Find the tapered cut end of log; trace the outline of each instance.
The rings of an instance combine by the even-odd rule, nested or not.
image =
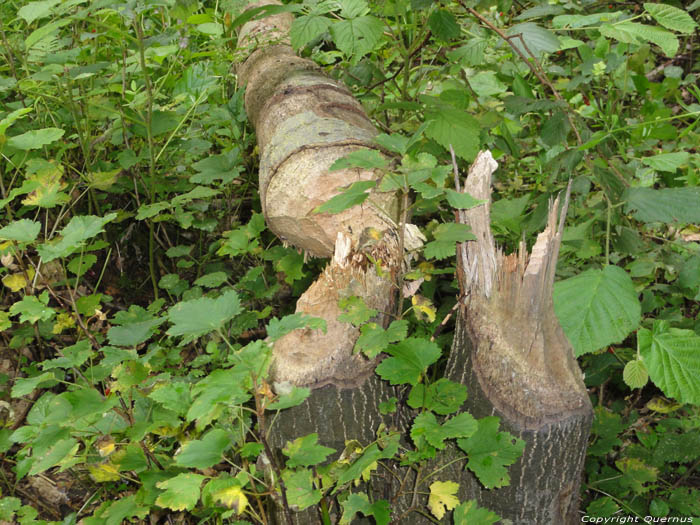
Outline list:
[[[324,319],[327,325],[325,333],[321,330],[301,329],[289,333],[275,343],[271,375],[275,383],[287,382],[300,386],[318,388],[331,384],[339,388],[354,388],[360,386],[373,372],[376,362],[367,359],[360,354],[353,353],[354,344],[359,336],[359,330],[349,323],[337,321],[342,312],[338,305],[339,300],[355,296],[362,298],[367,306],[380,312],[377,320],[381,323],[393,306],[394,286],[391,270],[398,263],[393,259],[398,251],[396,236],[388,231],[381,241],[367,248],[357,246],[351,237],[342,233],[338,234],[333,260],[320,276],[298,300],[296,311]],[[377,269],[374,262],[378,262],[383,268]]]
[[[569,198],[570,185],[562,199],[558,197],[550,203],[547,227],[539,234],[530,254],[523,242],[516,254],[506,255],[496,247],[490,229],[490,208],[491,179],[496,166],[489,152],[481,152],[470,170],[465,187],[474,197],[487,200],[487,204],[467,211],[465,219],[478,240],[460,246],[463,278],[466,285],[465,318],[473,345],[472,364],[482,389],[494,407],[521,428],[536,428],[561,418],[563,414],[590,411],[590,404],[579,367],[574,358],[573,351],[554,313],[552,293],[556,265]]]

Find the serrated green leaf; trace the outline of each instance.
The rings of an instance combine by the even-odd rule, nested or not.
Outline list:
[[[469,414],[465,412],[451,418],[443,424],[439,423],[435,415],[432,412],[426,411],[416,417],[411,428],[411,436],[413,440],[419,448],[423,446],[423,440],[437,449],[444,449],[446,445],[444,441],[447,439],[471,437],[477,430],[477,421]]]
[[[669,328],[666,321],[655,321],[653,330],[641,329],[637,333],[639,351],[653,383],[663,391],[665,395],[686,403],[700,404],[700,337],[694,331]]]
[[[382,21],[375,17],[370,15],[365,15],[357,18],[335,22],[330,28],[330,32],[334,42],[340,51],[355,61],[359,60],[363,56],[373,50],[381,38],[384,28]]]
[[[361,149],[352,152],[345,156],[337,160],[330,166],[329,171],[336,171],[349,168],[378,169],[386,167],[388,163],[387,158],[375,149]]]
[[[477,95],[482,96],[492,96],[500,94],[505,94],[508,89],[506,85],[499,80],[495,72],[491,71],[482,71],[473,76],[469,77],[469,84]]]
[[[485,203],[487,201],[476,199],[468,193],[460,192],[447,188],[445,192],[448,203],[454,208],[467,210]]]
[[[589,270],[569,279],[555,283],[553,296],[555,312],[567,337],[572,345],[577,356],[597,350],[611,344],[621,342],[630,332],[638,327],[641,317],[641,307],[632,280],[624,270],[615,266],[607,266],[602,270]]]
[[[172,325],[167,333],[172,336],[184,336],[183,341],[188,342],[210,332],[221,329],[224,325],[242,311],[238,294],[233,290],[228,290],[220,296],[214,299],[207,297],[181,302],[170,309],[167,316]]]
[[[382,459],[392,458],[398,452],[400,435],[397,433],[390,436],[386,441],[386,445],[384,449],[380,449],[377,443],[373,443],[364,450],[361,456],[354,461],[352,465],[339,476],[336,487],[333,491],[334,494],[341,489],[343,485],[349,482],[360,478],[363,472],[374,463]]]
[[[297,16],[291,26],[290,35],[291,43],[295,51],[297,51],[311,42],[326,32],[331,24],[331,20],[325,16],[309,15]]]
[[[645,157],[641,159],[642,163],[658,171],[674,172],[681,166],[687,163],[690,157],[689,153],[685,151],[681,151],[679,152],[664,153],[649,157]]]
[[[631,389],[642,388],[647,384],[649,376],[643,361],[639,360],[632,360],[627,363],[623,371],[623,380]]]
[[[250,382],[250,374],[246,369],[221,369],[215,370],[192,387],[191,395],[194,400],[188,410],[186,417],[187,421],[197,420],[200,427],[209,422],[210,418],[214,417],[222,404],[241,404],[251,398],[248,389]]]
[[[35,240],[41,229],[41,225],[39,222],[28,219],[21,219],[13,222],[0,229],[0,240],[13,240],[19,242],[31,242]]]
[[[165,318],[157,318],[142,321],[126,323],[120,326],[113,326],[108,330],[107,335],[110,344],[118,346],[134,347],[148,340],[153,334],[158,326],[165,322]]]
[[[295,471],[285,469],[282,474],[285,484],[287,498],[290,505],[297,506],[300,511],[319,502],[322,496],[321,491],[313,487],[313,474],[311,470],[306,469],[302,469]]]
[[[287,467],[291,468],[300,467],[309,467],[324,462],[329,455],[335,453],[335,449],[323,446],[318,444],[318,434],[314,433],[298,438],[286,444],[282,451],[289,458],[286,463]]]
[[[661,25],[669,29],[686,34],[692,34],[697,26],[697,24],[693,19],[686,11],[670,5],[661,3],[644,3],[645,10]]]
[[[472,471],[487,489],[497,488],[508,484],[510,480],[506,467],[513,464],[521,455],[525,446],[525,442],[509,433],[498,431],[499,417],[491,416],[478,420],[478,429],[472,437],[458,440],[458,445],[468,456],[467,468]]]
[[[158,496],[155,503],[161,507],[177,511],[192,510],[199,500],[200,494],[200,487],[203,480],[207,478],[202,475],[191,473],[183,473],[164,481],[157,482],[155,486],[166,491]]]
[[[433,34],[439,39],[446,42],[460,36],[460,27],[452,13],[444,9],[437,9],[431,13],[428,20],[428,24]]]
[[[195,285],[210,288],[214,288],[219,286],[226,282],[228,275],[222,271],[214,272],[204,275],[197,279],[194,283]]]
[[[454,108],[446,108],[438,110],[427,111],[426,116],[427,126],[425,130],[426,135],[436,141],[447,150],[452,146],[456,155],[469,162],[474,161],[480,145],[480,127],[478,121],[465,111]]]
[[[76,453],[78,449],[78,442],[72,438],[68,438],[57,441],[32,457],[32,466],[28,473],[31,476],[39,474],[57,465]]]
[[[369,196],[368,191],[376,186],[376,181],[357,181],[345,190],[338,194],[313,210],[314,213],[329,213],[333,214],[338,213],[353,206],[363,203]]]
[[[361,327],[361,334],[356,343],[355,348],[361,351],[371,359],[375,358],[380,353],[384,351],[389,344],[397,342],[405,338],[407,334],[408,322],[404,320],[398,320],[392,322],[386,330],[375,323],[367,323]]]
[[[437,226],[433,233],[435,240],[425,244],[424,254],[427,259],[435,258],[438,259],[443,259],[454,256],[456,252],[456,243],[477,239],[471,232],[471,228],[468,225],[459,223],[444,223]]]
[[[8,145],[15,148],[26,151],[41,148],[58,140],[64,135],[65,131],[58,128],[45,128],[38,130],[32,130],[16,136],[10,137],[6,140]]]
[[[55,314],[55,310],[48,306],[48,292],[43,292],[38,298],[35,296],[25,295],[22,300],[14,303],[9,310],[10,315],[20,315],[20,322],[29,322],[33,324],[39,321],[44,321],[52,318]]]
[[[387,352],[392,356],[383,360],[376,368],[377,374],[394,385],[404,383],[417,384],[427,367],[436,361],[440,357],[441,351],[435,342],[419,338],[408,338],[387,348]]]
[[[49,262],[60,257],[65,257],[72,254],[84,245],[86,241],[104,231],[104,227],[107,223],[116,219],[117,213],[111,213],[103,217],[84,215],[73,216],[67,225],[60,231],[61,239],[57,241],[53,241],[37,246],[37,250],[44,263]]]
[[[626,202],[625,207],[625,213],[632,213],[636,219],[645,222],[668,222],[696,223],[700,222],[700,187],[678,187],[674,188],[653,189],[649,188],[628,188],[623,196]]]
[[[547,29],[534,23],[526,22],[527,23],[516,24],[508,29],[507,34],[511,39],[511,41],[524,55],[529,57],[531,53],[537,58],[544,54],[552,53],[558,51],[561,46],[559,40],[555,34]]]
[[[266,409],[271,410],[280,410],[300,405],[303,402],[310,396],[310,389],[307,387],[299,387],[295,385],[292,385],[290,390],[280,394],[278,399],[274,402],[266,406]]]
[[[304,328],[326,330],[326,323],[324,319],[307,315],[302,313],[295,313],[284,317],[280,320],[276,318],[271,319],[267,328],[267,333],[271,340],[275,341],[290,332],[296,329]]]
[[[467,397],[466,387],[458,383],[449,380],[444,377],[426,387],[422,382],[414,386],[411,391],[407,400],[407,404],[412,408],[418,409],[423,408],[430,410],[441,415],[446,415],[456,411],[461,407]]]
[[[478,507],[476,500],[469,500],[462,503],[455,508],[453,516],[454,525],[470,525],[474,524],[483,525],[490,525],[499,521],[501,517],[489,510],[485,508]]]
[[[11,392],[13,398],[21,397],[30,393],[35,389],[45,385],[51,383],[57,379],[55,374],[52,372],[45,372],[40,375],[28,378],[17,378]]]
[[[678,39],[670,32],[657,26],[653,26],[626,21],[613,24],[603,24],[599,29],[602,35],[615,39],[621,42],[632,44],[641,44],[649,42],[653,43],[660,47],[666,56],[670,57],[674,57],[678,51],[679,43]]]
[[[210,467],[222,461],[222,455],[231,445],[231,438],[228,432],[219,428],[210,431],[200,440],[193,440],[184,444],[181,449],[175,456],[175,464],[181,466],[185,467],[202,469]]]
[[[338,321],[350,323],[356,326],[359,326],[368,321],[377,314],[377,310],[367,307],[365,302],[361,297],[355,296],[349,296],[351,297],[341,299],[339,302],[339,308],[343,310],[342,314],[338,316]]]

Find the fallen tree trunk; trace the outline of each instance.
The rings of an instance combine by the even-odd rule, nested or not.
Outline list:
[[[489,153],[481,152],[471,169],[463,190],[488,204],[462,213],[460,219],[470,225],[477,240],[459,246],[459,270],[464,290],[455,336],[446,372],[447,378],[466,385],[469,396],[464,408],[477,418],[494,415],[500,418],[501,428],[526,441],[525,450],[520,460],[509,469],[510,486],[485,491],[471,475],[453,471],[445,475],[461,478],[460,499],[476,499],[478,503],[517,524],[579,524],[578,508],[580,483],[592,418],[592,408],[572,349],[554,313],[552,295],[557,260],[569,198],[567,192],[558,217],[559,197],[550,207],[547,228],[539,235],[530,255],[523,241],[517,254],[506,255],[495,247],[490,228],[491,176],[497,165]]]
[[[355,296],[362,298],[367,306],[379,312],[375,321],[385,324],[395,306],[396,276],[401,264],[396,230],[398,207],[396,194],[375,192],[362,204],[337,214],[313,213],[315,209],[353,182],[377,179],[380,175],[373,170],[355,169],[329,170],[335,161],[357,150],[378,148],[373,138],[378,133],[361,106],[345,86],[327,77],[314,62],[296,56],[287,41],[292,15],[284,13],[249,22],[242,27],[239,37],[239,48],[249,54],[237,71],[239,83],[245,86],[245,108],[256,131],[260,155],[260,199],[268,227],[282,239],[318,258],[334,256],[323,273],[298,300],[296,311],[325,319],[327,331],[306,329],[295,330],[274,343],[271,379],[278,388],[287,383],[312,389],[312,394],[303,405],[282,411],[270,436],[272,447],[280,450],[287,441],[316,432],[322,444],[342,452],[348,440],[354,439],[366,445],[374,440],[376,431],[382,421],[377,404],[390,396],[390,388],[373,373],[377,362],[352,352],[360,331],[351,324],[338,321],[340,299]],[[313,509],[293,514],[293,522],[306,525],[321,522],[318,512]],[[381,238],[367,246],[361,246],[360,239],[364,231]],[[273,0],[250,4],[248,8],[279,3]]]

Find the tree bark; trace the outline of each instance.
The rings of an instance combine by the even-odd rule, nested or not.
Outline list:
[[[373,170],[359,169],[328,170],[335,161],[354,151],[379,148],[373,139],[378,132],[361,106],[346,87],[325,75],[314,62],[295,56],[287,38],[293,16],[286,12],[246,23],[240,31],[238,47],[248,56],[237,70],[239,84],[246,86],[245,105],[248,116],[256,131],[260,155],[259,179],[262,208],[269,228],[282,239],[315,256],[332,258],[327,268],[299,299],[296,311],[325,319],[327,331],[305,329],[295,330],[275,342],[270,375],[274,385],[279,388],[288,383],[313,389],[303,405],[279,412],[270,435],[271,448],[279,451],[288,441],[315,432],[323,445],[337,449],[336,457],[344,450],[346,441],[355,439],[365,446],[375,440],[378,427],[384,421],[377,404],[391,396],[391,388],[374,374],[375,362],[352,352],[360,331],[351,324],[338,321],[340,299],[356,295],[378,312],[375,321],[385,325],[395,305],[396,277],[402,263],[396,229],[398,205],[395,193],[372,192],[364,203],[337,214],[316,214],[313,210],[353,182],[376,179],[381,175]],[[292,514],[293,523],[308,525],[322,522],[316,508]],[[279,3],[273,0],[251,3],[248,8]],[[370,233],[376,242],[362,243],[363,234]],[[281,510],[276,509],[277,520],[283,522]]]
[[[313,210],[353,181],[377,179],[374,170],[351,169],[328,171],[335,160],[359,149],[378,149],[372,140],[377,132],[362,108],[345,87],[324,75],[313,62],[295,56],[287,40],[292,15],[279,14],[245,24],[239,37],[239,47],[250,53],[238,70],[239,81],[246,86],[245,107],[257,133],[260,152],[260,191],[263,211],[270,229],[283,239],[317,256],[334,257],[325,271],[300,299],[296,310],[326,319],[328,331],[296,330],[275,343],[271,377],[277,384],[288,383],[312,388],[312,394],[303,405],[280,413],[270,438],[277,449],[294,438],[316,431],[322,443],[340,452],[349,438],[366,444],[374,440],[377,427],[383,420],[376,406],[392,393],[373,373],[376,363],[351,352],[359,333],[353,326],[337,321],[339,298],[357,295],[380,313],[377,320],[385,323],[394,304],[395,278],[403,262],[397,243],[397,195],[373,193],[367,202],[336,215],[314,214]],[[460,482],[460,500],[472,499],[517,524],[577,524],[578,491],[592,415],[591,407],[573,352],[555,316],[552,301],[552,287],[569,194],[557,218],[558,200],[551,207],[548,226],[539,237],[530,255],[523,244],[517,254],[506,256],[495,248],[489,222],[491,176],[496,166],[489,152],[481,152],[471,170],[464,190],[488,204],[460,214],[460,220],[470,225],[478,240],[458,246],[461,303],[454,343],[445,376],[467,386],[469,398],[464,408],[477,417],[499,415],[503,428],[526,441],[525,455],[510,470],[511,486],[485,491],[456,458],[464,455],[452,448],[434,463],[442,468],[436,478]],[[294,514],[293,522],[301,524],[321,523],[316,510]],[[397,517],[420,499],[414,495],[391,503]],[[359,235],[367,231],[381,231],[380,241],[362,247]],[[424,523],[426,519],[412,512],[401,523]],[[384,270],[377,272],[372,261],[379,261]],[[277,2],[263,1],[249,7]]]
[[[580,483],[592,418],[592,408],[572,349],[554,313],[552,295],[556,264],[569,197],[568,190],[558,217],[559,197],[551,204],[547,228],[539,235],[530,255],[522,242],[518,254],[506,255],[496,249],[490,229],[491,176],[497,165],[489,153],[482,152],[472,166],[464,190],[477,198],[486,200],[487,204],[462,213],[460,218],[471,226],[477,240],[459,246],[460,280],[463,284],[463,295],[453,346],[445,374],[449,379],[466,385],[469,397],[464,408],[477,418],[493,415],[500,417],[502,428],[527,442],[523,456],[509,471],[511,482],[507,487],[485,491],[467,471],[462,474],[461,499],[476,499],[478,503],[517,524],[579,524],[578,507]]]

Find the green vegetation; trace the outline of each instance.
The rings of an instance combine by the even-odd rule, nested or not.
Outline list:
[[[439,375],[450,347],[457,294],[455,244],[472,238],[465,225],[454,223],[455,210],[479,204],[454,189],[453,164],[464,174],[479,149],[489,148],[499,162],[491,224],[499,244],[512,252],[523,237],[530,246],[546,222],[548,202],[571,182],[572,196],[554,293],[555,309],[580,362],[596,409],[582,492],[582,509],[590,516],[700,516],[700,175],[699,0],[664,3],[548,1],[312,0],[245,13],[239,1],[155,0],[8,0],[0,8],[0,522],[114,524],[170,513],[190,523],[269,523],[269,498],[299,509],[317,505],[323,518],[349,524],[358,512],[381,524],[410,517],[392,515],[391,503],[354,488],[393,460],[417,469],[452,441],[466,454],[465,465],[487,489],[510,483],[508,468],[522,453],[522,443],[499,430],[497,418],[476,419],[458,410],[469,392]],[[393,413],[401,396],[416,412],[406,435],[381,427],[374,443],[349,443],[344,452],[322,447],[316,434],[302,437],[283,448],[283,462],[265,460],[276,412],[303,402],[309,389],[274,392],[266,380],[272,342],[297,327],[323,328],[317,319],[292,314],[295,300],[324,267],[276,239],[265,227],[257,191],[257,151],[232,67],[237,61],[236,32],[246,19],[277,10],[295,12],[291,45],[351,87],[382,131],[377,140],[394,161],[370,154],[345,158],[347,164],[388,170],[379,185],[410,195],[412,219],[428,240],[403,280],[406,297],[395,320],[385,329],[369,321],[373,315],[360,300],[346,300],[347,321],[362,327],[356,350],[371,356],[387,353],[376,373],[404,393],[380,409]],[[428,496],[428,506],[415,510],[439,523],[449,510],[454,524],[498,522],[495,513],[456,498],[456,483],[437,481],[421,470],[421,482],[401,489]],[[358,183],[319,208],[333,213],[362,201],[373,183]]]

